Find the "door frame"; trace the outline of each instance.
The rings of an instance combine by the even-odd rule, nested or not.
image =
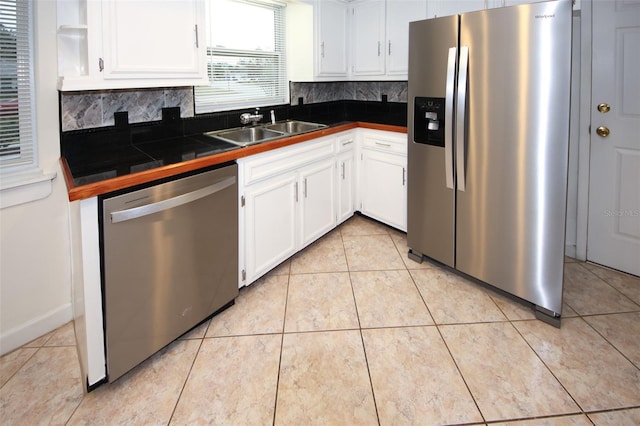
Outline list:
[[[582,0],[580,14],[581,29],[580,94],[580,123],[578,165],[578,183],[576,249],[575,257],[579,260],[585,261],[587,254],[588,217],[589,187],[590,161],[591,136],[590,132],[591,118],[592,71],[591,67],[592,53],[592,0]]]

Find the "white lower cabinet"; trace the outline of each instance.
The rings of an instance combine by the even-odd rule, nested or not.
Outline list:
[[[298,195],[300,212],[301,248],[306,246],[334,228],[336,224],[335,207],[335,182],[334,177],[335,163],[334,158],[330,158],[299,170]]]
[[[357,129],[252,156],[238,160],[240,201],[240,240],[239,245],[240,287],[250,284],[284,261],[352,216],[357,209],[359,192],[362,213],[402,230],[406,230],[406,135],[368,130],[362,133]],[[362,165],[358,165],[355,158],[361,152]]]
[[[407,214],[407,174],[406,135],[396,134],[389,132],[373,132],[368,130],[362,135],[360,161],[359,188],[360,210],[363,214],[406,232]]]
[[[297,248],[296,234],[297,212],[296,194],[297,176],[296,172],[273,177],[265,181],[244,188],[244,212],[246,264],[244,270],[247,277],[240,277],[247,283],[252,282],[295,253]]]
[[[356,181],[355,152],[355,132],[348,132],[343,136],[338,138],[337,143],[336,178],[337,202],[336,208],[337,210],[336,218],[338,224],[342,223],[353,215],[356,209],[356,190],[355,185]]]

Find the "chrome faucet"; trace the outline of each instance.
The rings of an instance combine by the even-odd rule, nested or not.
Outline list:
[[[246,125],[250,123],[250,122],[254,125],[255,125],[260,121],[262,120],[263,116],[263,115],[259,113],[259,108],[256,108],[254,114],[249,113],[245,113],[241,114],[240,118],[241,124]]]

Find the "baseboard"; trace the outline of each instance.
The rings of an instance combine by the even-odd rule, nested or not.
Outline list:
[[[53,310],[20,326],[14,328],[0,335],[0,356],[5,354],[31,341],[48,333],[65,324],[73,319],[73,312],[71,302]]]

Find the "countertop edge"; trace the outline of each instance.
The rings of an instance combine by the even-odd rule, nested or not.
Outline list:
[[[68,192],[68,197],[70,202],[76,201],[160,179],[235,160],[279,148],[357,128],[364,128],[403,133],[407,133],[407,128],[403,126],[379,124],[366,122],[352,122],[329,127],[309,133],[297,135],[260,144],[237,149],[210,156],[168,165],[90,184],[78,186],[74,185],[71,171],[65,158],[61,157],[60,162]]]

